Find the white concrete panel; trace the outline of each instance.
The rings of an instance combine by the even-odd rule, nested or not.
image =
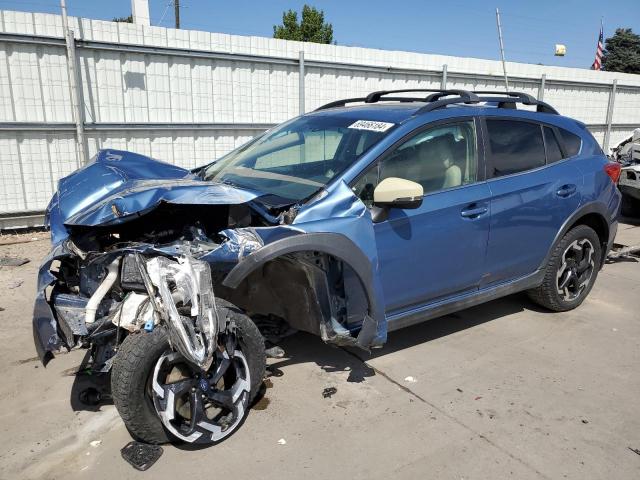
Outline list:
[[[193,101],[191,83],[191,60],[179,57],[171,57],[169,69],[170,79],[171,109],[171,121],[177,123],[185,123],[193,121]]]
[[[214,113],[214,121],[221,123],[234,123],[234,102],[235,98],[234,94],[233,71],[233,61],[218,60],[214,62],[214,69],[212,73],[212,89]]]
[[[615,96],[614,112],[613,117],[613,123],[636,124],[637,127],[640,127],[640,90],[618,89]]]
[[[25,179],[23,175],[18,150],[18,143],[16,137],[12,132],[0,132],[0,150],[2,154],[0,158],[0,213],[19,212],[27,211],[26,196],[22,186]]]
[[[0,48],[0,121],[7,122],[15,121],[15,118],[13,110],[13,95],[8,68],[8,53],[6,48]]]
[[[161,56],[148,56],[146,59],[146,81],[149,110],[149,121],[153,123],[158,123],[171,122],[171,109],[172,111],[169,71],[169,57]]]
[[[34,13],[33,18],[34,26],[36,35],[53,36],[63,36],[62,29],[62,17],[59,15],[40,13]]]
[[[48,162],[52,177],[57,189],[57,180],[70,174],[81,166],[76,147],[75,135],[69,132],[61,133],[57,133],[47,135],[48,151]],[[90,147],[90,154],[92,157],[98,149],[94,147],[93,152]],[[92,142],[88,142],[91,147]]]
[[[64,49],[49,47],[43,47],[38,57],[40,72],[42,93],[43,97],[46,121],[51,122],[73,122],[73,117],[71,103],[71,93],[69,85],[69,80],[67,68],[67,59]],[[84,99],[90,98],[87,94]]]
[[[30,211],[37,211],[47,204],[53,194],[55,183],[52,172],[47,142],[49,136],[45,133],[33,135],[18,142],[18,146],[20,151],[20,157],[22,168],[22,174],[25,180],[26,205],[26,209]]]
[[[251,65],[243,62],[234,62],[232,73],[233,77],[233,102],[234,122],[248,123],[252,121],[253,102],[252,93],[252,71],[253,69]]]
[[[94,63],[96,83],[96,97],[97,107],[96,115],[99,122],[108,123],[125,122],[125,97],[123,87],[122,54],[114,52],[101,51],[95,53],[96,60]]]
[[[124,94],[125,116],[126,122],[137,123],[149,121],[146,71],[145,60],[145,56],[140,54],[127,53],[125,62],[122,67]]]
[[[173,149],[173,154],[172,163],[184,168],[189,169],[195,168],[197,166],[195,156],[195,152],[194,150],[195,144],[193,132],[183,131],[178,131],[174,133],[172,145]]]
[[[15,108],[16,112],[15,120],[25,122],[34,122],[45,121],[43,104],[41,92],[41,81],[38,66],[37,48],[32,45],[26,45],[14,44],[9,52],[8,62]]]
[[[10,11],[3,11],[3,22],[5,31],[9,33],[26,34],[35,34],[34,14],[30,12]]]
[[[213,95],[212,88],[212,61],[205,59],[194,59],[191,71],[191,81],[193,104],[193,121],[197,123],[212,123],[214,120]]]

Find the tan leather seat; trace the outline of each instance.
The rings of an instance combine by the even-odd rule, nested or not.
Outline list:
[[[452,134],[446,134],[426,141],[417,145],[413,148],[398,152],[398,155],[385,162],[382,173],[382,178],[397,177],[418,182],[423,186],[425,193],[462,185],[462,170],[455,162],[455,140]]]

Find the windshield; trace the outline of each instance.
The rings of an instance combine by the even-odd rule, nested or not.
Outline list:
[[[300,117],[279,126],[227,155],[204,169],[203,178],[207,180],[226,183],[276,196],[285,202],[297,202],[310,196],[323,187],[348,167],[389,132],[394,124],[382,122],[356,121],[340,116],[322,116]]]

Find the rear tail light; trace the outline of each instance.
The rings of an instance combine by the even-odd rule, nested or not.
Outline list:
[[[609,162],[603,167],[606,173],[612,180],[616,184],[617,184],[621,174],[621,164],[614,162]]]

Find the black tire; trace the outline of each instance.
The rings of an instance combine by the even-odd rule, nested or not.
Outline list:
[[[157,415],[150,393],[150,379],[156,363],[160,357],[169,347],[167,332],[164,327],[158,326],[150,333],[142,331],[129,335],[122,343],[114,360],[111,377],[111,389],[114,403],[128,430],[134,438],[147,443],[156,444],[166,443],[172,440],[171,434],[166,431]],[[234,305],[221,299],[216,299],[218,314],[235,322],[238,341],[241,350],[246,358],[251,377],[250,405],[258,392],[264,377],[266,362],[264,340],[254,322]]]
[[[579,306],[588,295],[596,280],[601,263],[602,253],[602,247],[599,237],[593,229],[585,225],[578,225],[569,231],[554,248],[553,252],[546,266],[544,279],[541,285],[536,288],[527,291],[528,295],[532,301],[550,310],[558,312],[571,310]],[[593,247],[593,260],[595,265],[588,282],[576,298],[569,300],[563,298],[558,291],[557,275],[563,263],[562,256],[575,241],[581,241],[587,239]]]

